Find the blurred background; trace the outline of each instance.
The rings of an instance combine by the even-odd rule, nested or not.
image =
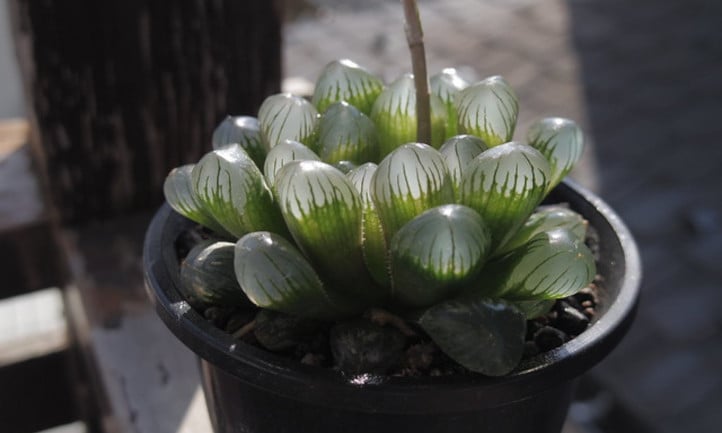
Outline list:
[[[169,5],[139,0],[120,2],[3,0],[0,4],[0,324],[0,423],[2,432],[206,432],[208,425],[192,359],[155,318],[144,294],[139,260],[143,233],[153,210],[161,203],[160,185],[169,168],[198,159],[209,148],[212,129],[227,114],[254,114],[263,98],[282,89],[308,95],[321,68],[331,60],[348,57],[389,81],[410,70],[401,5],[395,0],[178,1]],[[634,326],[618,348],[583,378],[564,433],[719,432],[722,419],[722,171],[722,3],[717,0],[660,1],[656,0],[419,0],[430,74],[453,66],[471,81],[502,74],[517,92],[521,107],[516,139],[523,139],[528,125],[541,116],[563,116],[574,120],[585,129],[588,148],[573,178],[600,194],[624,218],[639,244],[644,268],[642,299]]]

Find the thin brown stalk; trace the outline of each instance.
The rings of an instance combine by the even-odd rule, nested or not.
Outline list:
[[[236,339],[240,339],[251,332],[255,331],[256,324],[256,320],[251,320],[253,321],[249,322],[245,325],[233,333],[232,336]]]
[[[372,308],[366,312],[365,316],[372,322],[382,326],[390,325],[400,331],[404,335],[408,337],[412,336],[416,336],[416,334],[406,322],[400,317],[380,308]]]
[[[416,0],[402,0],[404,8],[405,18],[405,29],[412,60],[412,69],[414,77],[416,92],[417,142],[431,144],[431,125],[430,102],[430,95],[426,65],[426,58],[423,39],[423,34]]]

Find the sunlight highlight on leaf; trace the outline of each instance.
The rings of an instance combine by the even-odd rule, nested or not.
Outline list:
[[[267,230],[282,234],[287,232],[278,208],[260,170],[245,152],[238,146],[231,146],[209,152],[196,164],[191,173],[193,190],[199,202],[227,231],[238,238],[251,231]]]
[[[384,229],[387,242],[406,223],[426,210],[434,207],[453,202],[453,189],[448,169],[441,154],[435,149],[427,145],[419,143],[411,143],[401,146],[382,160],[372,179],[371,193]]]
[[[374,121],[379,135],[381,157],[387,155],[403,143],[417,142],[416,96],[413,75],[405,74],[389,85],[380,95],[375,102],[370,118]],[[445,126],[447,117],[445,105],[438,96],[432,94],[430,98],[431,110],[431,143],[426,143],[438,148],[446,138]]]
[[[258,119],[262,136],[267,150],[287,140],[294,140],[302,143],[311,149],[315,151],[315,140],[314,136],[316,124],[318,120],[318,113],[315,107],[309,102],[301,97],[289,94],[276,94],[265,99],[259,110]]]
[[[489,230],[478,213],[466,206],[449,204],[428,210],[404,225],[394,236],[390,244],[392,277],[394,297],[404,305],[412,307],[425,307],[449,297],[478,275],[490,252],[491,238]]]
[[[349,179],[341,172],[328,164],[317,161],[295,161],[287,164],[278,172],[276,179],[276,191],[283,216],[294,239],[304,253],[318,269],[322,277],[330,281],[329,285],[331,289],[366,297],[374,297],[369,274],[364,265],[361,242],[362,236],[362,219],[363,205],[359,194]]]
[[[492,232],[494,251],[504,245],[518,230],[544,197],[549,175],[549,165],[544,156],[530,146],[513,141],[487,150],[477,156],[468,166],[461,185],[461,203],[475,209],[489,226]]]
[[[357,108],[364,114],[369,115],[376,99],[384,87],[383,82],[365,69],[352,61],[347,59],[330,62],[322,71],[316,83],[312,101],[320,113],[324,113],[331,104],[338,102],[345,101]]]
[[[549,161],[551,168],[551,175],[548,187],[548,192],[559,184],[562,180],[572,169],[582,156],[584,145],[584,139],[581,129],[572,120],[556,117],[542,119],[534,123],[530,128],[527,135],[528,143],[541,152]]]
[[[488,146],[496,146],[511,140],[516,126],[519,107],[517,98],[514,92],[507,82],[500,76],[492,76],[470,86],[461,91],[456,100],[456,106],[458,113],[458,132],[475,135],[483,139]]]
[[[175,211],[189,219],[206,227],[223,236],[231,236],[215,219],[203,206],[198,200],[193,192],[191,175],[194,164],[189,164],[172,169],[164,181],[163,189],[165,198],[168,203]]]
[[[227,116],[215,129],[212,136],[212,144],[214,151],[228,145],[235,144],[240,145],[242,149],[246,151],[260,169],[263,167],[263,163],[266,155],[266,150],[261,136],[259,123],[256,118],[248,116]]]
[[[328,319],[341,317],[349,313],[347,306],[335,299],[326,292],[323,284],[311,265],[291,243],[282,237],[269,232],[252,232],[239,239],[235,246],[234,268],[236,277],[243,291],[254,304],[260,307],[308,318]]]
[[[355,107],[345,102],[331,104],[318,122],[317,144],[319,155],[322,160],[331,164],[347,161],[357,165],[372,161],[377,161],[379,154],[379,142],[376,128],[372,121]]]

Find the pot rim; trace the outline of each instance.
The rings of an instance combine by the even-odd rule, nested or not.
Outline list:
[[[551,194],[563,197],[602,234],[612,234],[618,255],[610,258],[610,264],[621,272],[620,285],[606,312],[580,335],[557,348],[524,361],[511,374],[501,377],[487,377],[480,375],[432,377],[357,377],[352,380],[330,369],[307,366],[234,340],[231,335],[219,330],[188,305],[178,290],[177,262],[174,249],[162,249],[162,245],[172,245],[179,232],[194,224],[173,211],[167,203],[156,213],[146,233],[143,255],[143,264],[147,292],[158,314],[169,329],[204,361],[209,363],[244,382],[290,398],[360,411],[400,413],[454,412],[497,406],[522,399],[575,378],[598,362],[616,346],[631,324],[636,310],[641,280],[641,267],[639,254],[631,234],[618,215],[598,196],[566,179]]]

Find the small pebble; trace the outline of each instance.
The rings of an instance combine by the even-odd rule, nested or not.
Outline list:
[[[229,317],[226,323],[225,328],[226,332],[230,334],[234,333],[247,324],[253,320],[256,314],[256,311],[249,309],[239,310]]]
[[[532,357],[540,353],[539,347],[537,345],[534,341],[526,341],[524,344],[523,358],[527,358]]]
[[[589,319],[581,312],[567,303],[563,301],[559,303],[560,307],[558,310],[558,316],[555,325],[567,334],[577,335],[586,330],[589,324]]]
[[[213,306],[208,308],[204,312],[204,317],[208,320],[215,326],[221,329],[225,329],[227,323],[229,319],[234,313],[237,309],[234,307],[229,307]]]
[[[434,354],[436,351],[435,345],[428,343],[424,344],[414,344],[407,349],[405,355],[405,363],[411,370],[420,371],[428,370],[434,360]]]
[[[534,337],[534,341],[541,352],[545,352],[560,346],[567,340],[567,335],[562,331],[550,326],[545,326],[536,333]]]
[[[329,339],[334,366],[346,374],[353,375],[366,373],[383,375],[402,360],[406,343],[405,336],[397,329],[393,327],[384,327],[363,319],[352,319],[352,320],[336,323],[331,329]]]
[[[537,331],[547,323],[542,323],[537,319],[534,320],[530,321],[527,322],[527,329],[526,340],[532,340]]]
[[[562,302],[559,302],[554,306],[558,308],[562,303],[565,303],[569,305],[578,310],[582,310],[583,308],[579,301],[575,298],[573,296],[569,296],[571,297],[564,298]]]
[[[593,303],[596,303],[595,295],[591,287],[585,287],[575,294],[573,296],[578,302],[583,303],[589,301]]]
[[[303,364],[313,366],[321,366],[325,360],[325,356],[322,354],[306,353],[300,361]]]

